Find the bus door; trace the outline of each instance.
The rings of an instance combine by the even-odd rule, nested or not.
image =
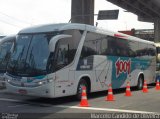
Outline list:
[[[71,66],[70,68],[70,52],[69,50],[71,46],[70,45],[70,38],[62,38],[64,39],[60,39],[57,43],[56,48],[56,55],[55,68],[56,72],[55,74],[56,78],[55,79],[55,95],[56,97],[68,95],[71,93],[73,84],[72,85],[72,81],[74,78],[74,74],[72,71],[73,75],[71,75],[70,70]],[[68,80],[70,79],[71,79],[72,80]]]

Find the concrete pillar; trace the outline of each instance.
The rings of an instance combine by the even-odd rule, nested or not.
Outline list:
[[[72,0],[71,13],[71,22],[74,23],[82,23],[87,24],[94,25],[94,0]]]
[[[154,42],[160,42],[160,19],[155,19],[154,22],[154,33],[155,37]]]

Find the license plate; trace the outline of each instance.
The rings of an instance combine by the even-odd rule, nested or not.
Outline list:
[[[21,94],[27,94],[27,90],[21,89],[20,89],[17,91]]]

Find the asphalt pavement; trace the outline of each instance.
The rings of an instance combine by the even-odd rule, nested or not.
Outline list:
[[[81,107],[79,106],[80,102],[76,100],[74,96],[65,97],[61,98],[53,98],[55,99],[47,98],[43,98],[20,95],[16,95],[8,93],[5,89],[1,89],[0,92],[0,109],[1,117],[10,116],[16,117],[16,116],[20,117],[37,118],[47,118],[47,119],[55,117],[62,118],[96,118],[97,116],[104,117],[112,117],[119,114],[129,114],[124,116],[128,117],[134,116],[137,117],[146,117],[146,118],[151,116],[157,118],[159,118],[160,112],[160,90],[155,90],[155,85],[151,85],[149,86],[148,87],[148,93],[143,93],[142,90],[136,90],[135,88],[131,88],[131,90],[132,96],[128,97],[125,96],[125,89],[113,90],[113,94],[116,100],[112,101],[106,101],[105,99],[107,95],[107,92],[105,91],[93,93],[87,96],[88,98],[89,107]],[[102,114],[104,115],[99,115]],[[123,116],[125,115],[120,115]]]

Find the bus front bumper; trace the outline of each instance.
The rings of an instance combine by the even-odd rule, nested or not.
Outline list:
[[[0,74],[0,89],[5,88],[6,88],[5,79],[4,75],[2,74]]]
[[[40,86],[34,87],[20,87],[14,86],[7,82],[6,83],[6,88],[7,92],[16,94],[25,95],[40,97],[48,97],[53,98],[54,96],[54,84],[53,82],[45,84]]]

